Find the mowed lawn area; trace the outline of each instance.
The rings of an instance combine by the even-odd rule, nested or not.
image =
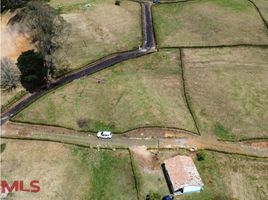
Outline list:
[[[56,51],[55,55],[57,66],[60,70],[68,67],[68,71],[82,67],[91,62],[115,52],[130,50],[138,47],[142,43],[141,28],[141,8],[139,3],[128,1],[122,1],[120,6],[116,6],[114,0],[79,0],[75,1],[69,0],[52,0],[48,3],[58,10],[66,21],[69,23],[69,29],[62,39],[64,43],[62,47]]]
[[[140,127],[156,126],[165,127],[174,127],[196,132],[193,121],[185,102],[182,85],[182,79],[179,55],[179,51],[160,51],[160,52],[123,62],[112,67],[85,78],[77,80],[44,96],[17,115],[14,119],[18,121],[57,125],[80,130],[96,131],[103,130],[109,130],[117,132],[121,132]]]
[[[256,48],[223,48],[219,49],[185,49],[183,58],[185,67],[185,75],[187,92],[190,97],[190,101],[198,122],[202,135],[215,135],[220,138],[235,139],[250,138],[267,137],[268,127],[267,121],[268,117],[268,49]]]
[[[268,31],[254,6],[248,0],[200,0],[198,1],[192,1],[180,3],[166,4],[158,4],[153,7],[153,15],[156,34],[158,44],[160,47],[187,46],[225,45],[238,44],[268,44]]]
[[[10,184],[15,180],[24,180],[25,188],[28,189],[31,180],[39,180],[39,183],[41,191],[38,193],[18,192],[9,194],[8,199],[20,200],[23,199],[34,200],[38,199],[42,200],[53,199],[76,199],[91,200],[100,199],[115,200],[113,199],[123,200],[127,199],[132,200],[137,200],[137,193],[135,187],[135,183],[130,161],[130,157],[128,151],[123,151],[119,150],[115,152],[110,150],[92,150],[66,145],[47,142],[27,141],[1,140],[1,169],[2,180],[6,180]]]

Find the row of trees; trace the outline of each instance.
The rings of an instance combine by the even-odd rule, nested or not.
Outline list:
[[[13,0],[4,1],[5,6],[1,10],[1,11],[11,6],[10,5],[14,6],[11,8],[19,7],[23,7],[17,11],[15,16],[10,19],[9,26],[18,23],[22,24],[30,29],[30,34],[33,39],[33,43],[36,49],[36,52],[32,50],[22,53],[17,62],[18,69],[20,70],[21,74],[19,79],[22,84],[27,90],[31,92],[43,85],[49,85],[54,76],[57,75],[57,71],[55,63],[56,58],[54,56],[55,51],[63,44],[70,29],[69,25],[58,13],[55,9],[42,1],[16,0],[16,4],[12,4]],[[1,70],[5,76],[3,80],[1,78],[1,87],[11,89],[16,87],[17,73],[13,66],[8,68],[12,64],[7,62],[7,59],[3,59],[3,63],[5,67]]]

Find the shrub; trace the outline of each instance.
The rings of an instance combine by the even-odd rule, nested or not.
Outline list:
[[[200,161],[201,161],[205,160],[206,156],[206,152],[203,150],[201,150],[197,152],[196,157],[197,155],[197,160]]]
[[[121,2],[120,0],[116,0],[115,3],[115,5],[120,6]]]
[[[77,126],[78,124],[79,128],[83,129],[87,127],[89,122],[89,120],[85,118],[79,118],[77,121]]]

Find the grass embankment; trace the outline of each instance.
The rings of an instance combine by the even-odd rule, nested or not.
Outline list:
[[[118,64],[111,68],[104,70],[93,75],[76,81],[46,95],[31,105],[15,117],[14,119],[19,121],[57,125],[72,128],[79,130],[89,130],[96,131],[105,129],[118,132],[122,132],[131,129],[146,126],[150,126],[175,127],[192,131],[196,131],[193,121],[185,102],[183,94],[181,72],[178,51],[161,51],[161,52],[131,60]]]
[[[120,6],[116,6],[114,0],[81,0],[77,1],[63,0],[51,0],[49,4],[58,10],[64,18],[71,26],[71,30],[69,34],[63,36],[64,43],[62,47],[56,51],[55,55],[58,60],[58,68],[69,66],[69,70],[80,68],[91,62],[115,52],[130,50],[138,47],[142,43],[141,30],[141,9],[139,4],[131,1],[123,1]]]
[[[220,138],[231,139],[257,138],[267,136],[268,126],[267,122],[268,114],[268,78],[268,50],[259,48],[225,48],[223,49],[206,49],[184,50],[184,59],[186,86],[194,112],[197,118],[201,134],[215,135]]]
[[[203,0],[199,1],[190,1],[185,3],[165,4],[159,4],[153,7],[153,13],[157,39],[158,43],[160,47],[185,46],[198,46],[221,45],[244,44],[268,44],[268,35],[267,30],[257,11],[250,2],[242,0]]]

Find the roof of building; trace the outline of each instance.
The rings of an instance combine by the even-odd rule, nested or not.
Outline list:
[[[165,160],[165,167],[167,171],[174,190],[175,191],[186,186],[200,186],[202,187],[204,185],[197,170],[193,161],[191,157],[185,156],[175,156],[175,157]]]

